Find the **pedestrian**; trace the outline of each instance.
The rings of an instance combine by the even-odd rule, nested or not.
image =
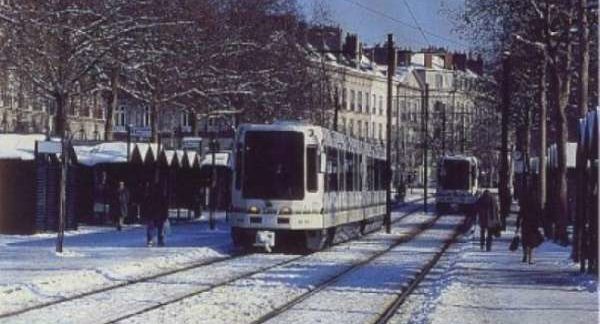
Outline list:
[[[147,230],[146,234],[147,238],[146,242],[149,247],[154,245],[154,238],[156,235],[158,239],[157,244],[159,246],[164,246],[164,225],[167,218],[167,209],[166,198],[163,193],[163,189],[160,185],[159,181],[156,179],[154,183],[147,182],[145,187],[142,211],[143,211],[142,215],[147,226]]]
[[[478,218],[478,220],[480,231],[480,247],[482,251],[485,245],[486,251],[491,251],[493,237],[500,229],[501,225],[498,212],[498,200],[491,194],[489,190],[485,190],[482,195],[478,200],[475,207]]]
[[[125,185],[124,181],[120,181],[117,191],[117,199],[118,205],[116,225],[119,232],[124,225],[124,221],[128,214],[128,208],[130,200],[130,193],[128,189]]]
[[[540,245],[544,239],[538,228],[539,224],[538,219],[536,215],[532,197],[530,197],[529,190],[522,190],[519,202],[520,207],[517,222],[517,230],[521,229],[521,240],[523,251],[523,255],[522,262],[528,262],[529,264],[533,264],[533,249]],[[523,187],[527,187],[528,183],[526,180]]]

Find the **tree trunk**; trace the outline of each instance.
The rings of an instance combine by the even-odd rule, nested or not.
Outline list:
[[[588,87],[589,83],[590,46],[589,43],[589,27],[586,12],[587,0],[578,0],[578,16],[580,33],[579,34],[579,45],[580,43],[579,60],[580,64],[579,68],[578,91],[579,117],[581,118],[585,117],[587,111],[589,91]]]
[[[555,106],[556,119],[555,120],[557,145],[558,165],[556,172],[557,175],[555,197],[557,218],[556,237],[565,245],[568,241],[566,229],[568,222],[567,187],[567,167],[566,163],[567,155],[566,149],[567,143],[568,131],[566,113],[566,108],[568,104],[569,92],[569,85],[568,77],[564,78],[556,64],[556,59],[552,70],[552,82],[556,90],[552,92],[554,98],[553,103]]]
[[[159,132],[158,125],[159,123],[158,118],[159,104],[157,99],[154,95],[153,98],[151,105],[151,131],[152,141],[155,143],[159,143],[160,139],[159,138]]]
[[[539,163],[538,201],[538,209],[540,218],[543,222],[546,236],[549,236],[549,221],[546,216],[545,210],[546,206],[546,200],[547,194],[546,190],[547,182],[546,158],[547,140],[547,58],[544,52],[543,57],[542,66],[540,71],[539,84]]]
[[[119,72],[116,67],[111,70],[110,86],[111,84],[111,101],[107,108],[105,119],[105,135],[104,137],[105,141],[113,141],[113,113],[117,110],[118,106],[118,94],[119,76]]]
[[[61,93],[57,93],[54,97],[56,105],[56,109],[54,119],[55,117],[55,122],[54,135],[63,138],[65,137],[67,125],[66,124],[66,104],[68,101],[68,97]]]

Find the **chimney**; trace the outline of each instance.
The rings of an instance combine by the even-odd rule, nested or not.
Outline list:
[[[432,53],[424,53],[424,64],[426,68],[432,68]]]
[[[397,62],[398,66],[408,66],[412,63],[411,62],[412,51],[408,50],[399,50],[397,53]]]
[[[444,68],[450,70],[454,70],[453,54],[448,52],[447,52],[445,53],[444,54]]]
[[[308,42],[318,50],[321,51],[327,50],[332,52],[335,56],[339,58],[340,53],[342,49],[342,32],[340,28],[334,27],[325,26],[323,27],[313,27],[309,29],[308,34]]]
[[[359,57],[360,47],[359,40],[357,34],[352,34],[348,33],[346,37],[345,42],[343,46],[343,51],[346,56],[357,65],[358,61],[361,58]]]

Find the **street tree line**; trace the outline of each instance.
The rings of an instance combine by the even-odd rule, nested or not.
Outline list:
[[[62,137],[69,131],[66,111],[71,99],[76,96],[102,94],[108,101],[105,130],[106,140],[111,140],[113,115],[123,93],[150,107],[152,135],[156,141],[161,112],[173,109],[185,109],[194,115],[206,114],[214,110],[235,110],[243,112],[242,119],[249,121],[268,121],[278,118],[299,117],[312,120],[311,101],[313,97],[305,89],[310,87],[319,76],[318,69],[308,69],[309,59],[300,43],[301,25],[295,0],[146,0],[142,1],[112,0],[101,1],[89,0],[7,0],[0,3],[0,68],[13,73],[31,88],[31,95],[45,98],[54,104],[55,134]]]
[[[465,11],[456,16],[460,32],[473,41],[480,52],[485,53],[487,59],[495,68],[494,77],[499,85],[508,84],[510,123],[515,135],[516,150],[522,152],[525,157],[539,156],[541,166],[547,162],[546,149],[550,143],[556,143],[558,150],[558,166],[552,192],[546,192],[547,176],[545,167],[541,167],[536,192],[536,208],[548,235],[565,243],[568,239],[566,228],[569,222],[567,192],[567,141],[575,141],[578,118],[584,117],[590,107],[598,105],[597,80],[596,73],[598,66],[597,2],[585,0],[475,0],[465,3]],[[574,255],[578,260],[578,238],[575,234]],[[497,102],[501,102],[501,93],[497,92]],[[502,73],[502,69],[509,69],[510,73]]]

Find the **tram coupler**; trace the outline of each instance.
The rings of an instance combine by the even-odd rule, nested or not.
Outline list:
[[[262,247],[266,250],[265,251],[269,253],[272,252],[272,247],[276,246],[275,245],[275,232],[273,231],[257,231],[256,233],[256,237],[254,245],[256,247]]]

